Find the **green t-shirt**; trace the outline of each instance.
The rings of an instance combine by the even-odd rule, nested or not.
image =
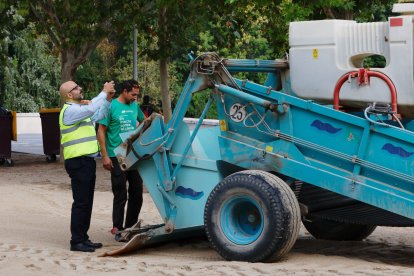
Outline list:
[[[118,99],[114,99],[111,103],[110,109],[108,113],[107,117],[99,121],[99,124],[105,125],[107,127],[106,138],[106,147],[109,157],[115,157],[114,149],[122,143],[122,140],[119,134],[135,130],[137,127],[137,120],[141,122],[146,118],[136,101],[129,104],[121,103]]]

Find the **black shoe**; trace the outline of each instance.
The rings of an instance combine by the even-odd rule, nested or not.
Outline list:
[[[85,241],[84,244],[85,244],[96,249],[99,248],[100,248],[104,245],[101,243],[95,243],[89,240]]]
[[[127,242],[127,238],[126,240],[125,237],[120,233],[116,234],[115,235],[115,240],[119,242]]]
[[[79,243],[71,245],[70,250],[73,251],[90,252],[94,252],[95,250],[95,248],[88,245],[84,242],[80,242],[82,243]]]

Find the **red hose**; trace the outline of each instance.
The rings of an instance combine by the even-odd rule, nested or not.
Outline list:
[[[360,85],[362,84],[362,80],[367,78],[374,77],[379,78],[385,82],[389,88],[391,95],[391,103],[392,111],[397,115],[397,94],[396,89],[392,81],[388,76],[383,73],[376,71],[371,71],[367,69],[361,69],[358,71],[351,71],[347,73],[340,77],[335,86],[333,98],[334,106],[334,110],[339,110],[339,96],[340,90],[342,86],[348,79],[358,77],[358,84]]]

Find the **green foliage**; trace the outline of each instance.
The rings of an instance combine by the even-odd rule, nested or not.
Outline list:
[[[380,1],[367,1],[367,3],[370,2],[371,5],[370,5],[363,9],[360,9],[359,13],[355,16],[355,20],[359,22],[367,22],[386,21],[391,14],[393,4],[398,2],[397,0],[391,1]]]
[[[134,22],[130,19],[137,14],[139,10],[135,1],[112,0],[94,1],[74,1],[58,0],[54,1],[38,0],[21,0],[30,7],[31,17],[36,21],[37,25],[42,32],[47,33],[50,39],[61,54],[61,78],[63,82],[72,79],[78,67],[85,62],[90,55],[101,41],[112,33],[121,33],[125,27],[129,27]]]
[[[87,62],[78,67],[75,77],[76,81],[83,86],[85,93],[85,97],[89,99],[95,96],[102,87],[102,83],[109,80],[114,80],[118,85],[124,80],[133,78],[133,58],[132,54],[133,50],[132,37],[132,32],[129,35],[125,34],[122,38],[123,43],[117,43],[121,38],[114,39],[113,41],[107,40],[102,41],[101,43],[91,55]],[[141,93],[141,97],[148,94],[157,106],[161,100],[160,91],[159,65],[157,61],[152,60],[142,54],[140,54],[138,61],[138,80],[142,86]],[[182,65],[179,61],[169,64],[169,71],[171,74],[169,82],[172,100],[176,99],[178,92],[182,90],[183,81],[178,79],[180,75],[177,70],[177,64]],[[139,42],[138,49],[140,53],[144,51],[145,42],[143,37],[139,32]]]
[[[134,18],[141,35],[147,43],[144,47],[143,54],[154,60],[158,60],[162,58],[174,58],[181,55],[184,49],[190,48],[193,44],[194,39],[198,36],[199,31],[206,25],[205,16],[205,12],[199,12],[206,9],[207,1],[198,1],[194,0],[186,1],[177,1],[161,0],[150,2],[143,0],[137,2],[142,9],[146,11],[142,16]]]
[[[158,62],[142,57],[138,63],[139,72],[138,70],[139,80],[141,85],[140,98],[147,94],[157,105],[161,101],[160,88],[159,67]],[[175,99],[178,93],[181,89],[180,85],[177,80],[176,68],[175,63],[170,63],[168,69],[170,73],[169,84],[170,82],[170,94],[172,99]],[[119,65],[123,62],[121,60],[114,68],[114,73],[117,77],[118,80],[122,80],[126,79],[131,78],[132,72],[133,71],[132,62],[127,63],[125,66]]]
[[[16,15],[16,10],[13,6],[9,5],[8,1],[4,1],[6,2],[1,2],[0,9],[0,105],[4,103],[5,93],[4,76],[4,72],[8,60],[9,52],[9,46],[12,40],[16,36],[16,32],[24,28],[24,21],[22,17]]]
[[[283,5],[288,8],[281,15],[285,17],[290,17],[299,11],[303,11],[307,18],[312,20],[331,19],[340,19],[355,20],[363,22],[385,20],[384,15],[389,14],[392,8],[392,4],[398,2],[397,0],[375,0],[371,1],[359,0],[317,0],[313,1],[301,0],[283,0]],[[289,10],[296,5],[295,11]]]
[[[74,49],[80,53],[85,44],[101,40],[107,36],[112,28],[122,30],[125,23],[130,21],[129,16],[134,15],[137,10],[135,9],[136,5],[131,1],[112,0],[96,1],[67,1],[59,0],[55,1],[35,0],[29,1],[33,16],[37,19],[38,26],[42,27],[42,30],[47,30],[52,33],[58,48],[64,49],[69,48]]]
[[[59,64],[59,60],[51,54],[51,50],[46,38],[41,36],[36,36],[34,24],[30,24],[24,29],[16,32],[3,35],[0,51],[1,55],[5,55],[7,58],[3,60],[3,65],[0,71],[2,77],[1,92],[2,96],[0,104],[9,109],[19,112],[38,112],[38,108],[49,107],[57,107],[59,95],[58,97],[57,89],[60,79]],[[24,20],[22,17],[12,11],[13,14],[11,24],[21,24]]]
[[[112,43],[108,39],[104,39],[92,53],[88,60],[77,68],[74,80],[83,87],[85,99],[90,99],[96,96],[102,88],[104,83],[111,80],[117,81],[113,76],[113,67],[116,61],[115,53],[116,51],[116,45]]]
[[[194,94],[190,105],[187,111],[186,116],[186,117],[193,118],[199,118],[210,96],[210,92],[209,94],[208,91],[202,91],[204,92]],[[217,110],[217,103],[214,101],[207,113],[206,118],[207,119],[217,119],[218,115]]]
[[[373,56],[366,57],[363,61],[363,67],[366,68],[384,68],[386,65],[386,60],[384,56],[378,55],[371,55]]]

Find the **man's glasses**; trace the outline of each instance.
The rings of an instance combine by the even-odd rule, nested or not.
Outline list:
[[[136,93],[130,93],[130,95],[134,97],[138,96],[138,94]]]
[[[81,90],[82,88],[78,85],[75,86],[75,87],[68,92],[69,93],[77,89]]]

